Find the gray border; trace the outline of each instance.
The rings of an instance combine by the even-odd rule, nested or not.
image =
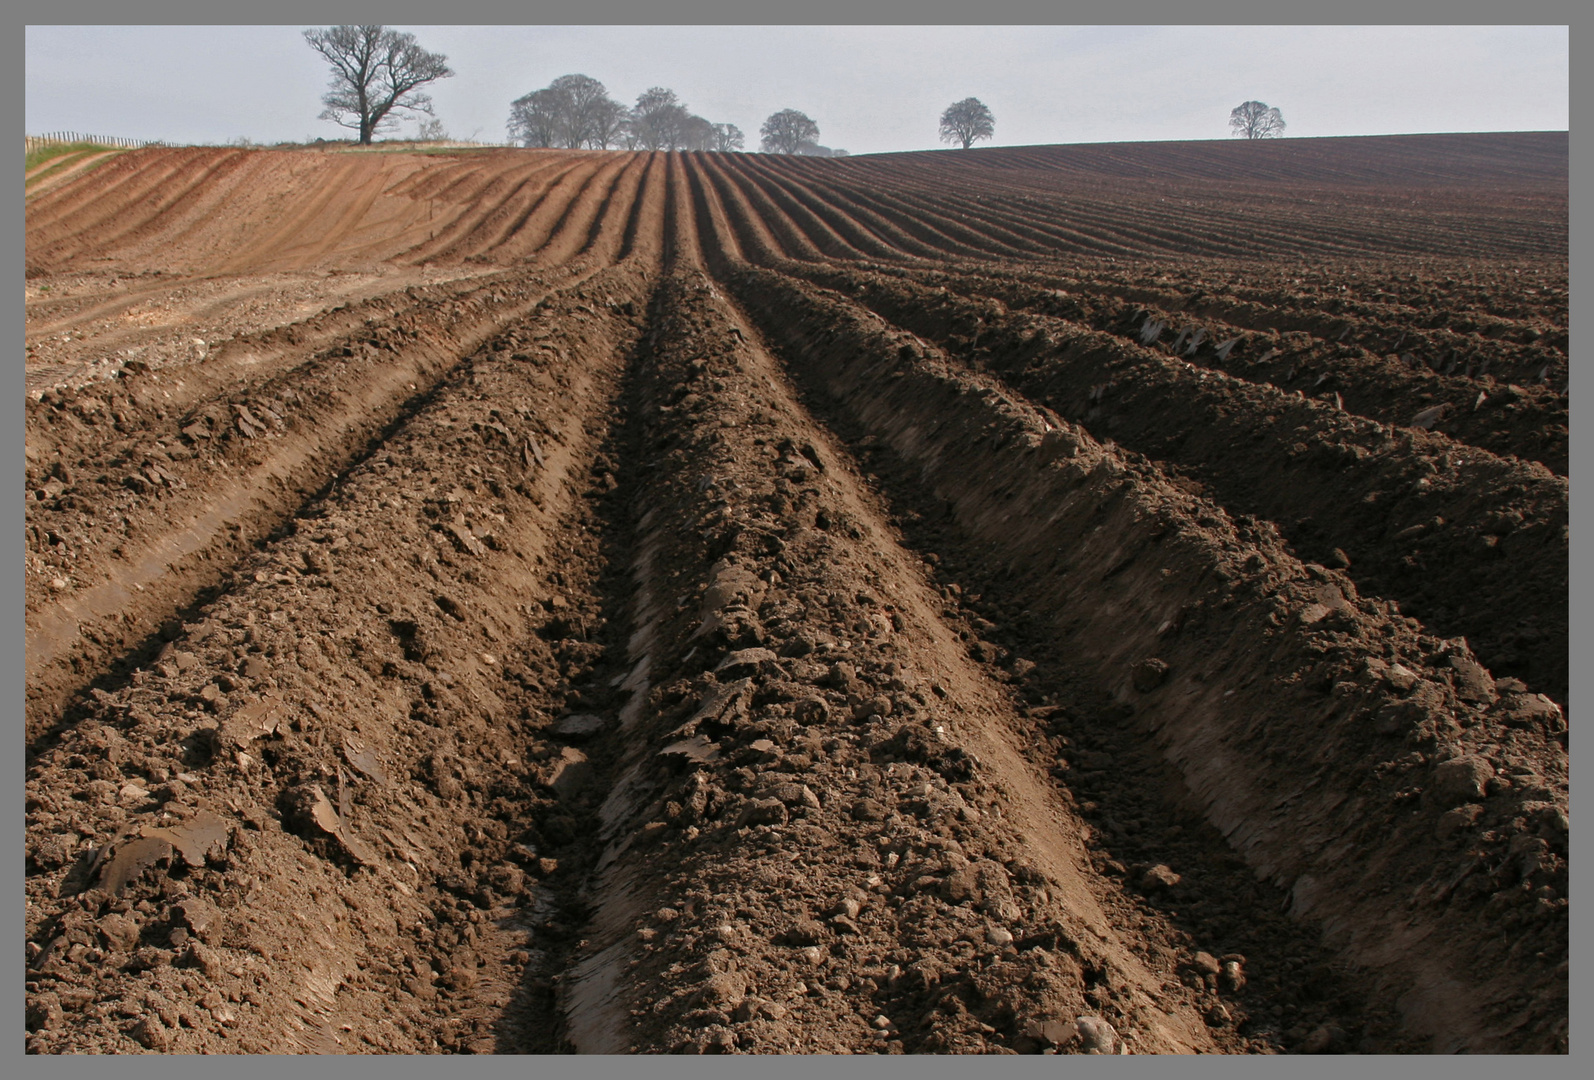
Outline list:
[[[1204,0],[1197,4],[1163,0],[1077,0],[1064,6],[1052,0],[984,0],[976,5],[963,0],[810,0],[800,5],[772,0],[542,0],[534,5],[506,0],[456,0],[446,8],[455,25],[565,24],[570,25],[624,24],[981,25],[1020,24],[1302,24],[1343,25],[1454,24],[1565,25],[1577,7],[1569,0],[1518,0],[1508,6],[1473,0],[1342,0],[1330,9],[1300,0],[1289,5],[1259,0]],[[6,23],[31,24],[327,24],[341,19],[378,18],[416,25],[435,24],[438,8],[421,0],[358,1],[329,4],[302,0],[281,0],[267,8],[220,7],[195,0],[134,0],[125,4],[104,0],[21,0]]]
[[[1079,0],[1066,6],[1039,0],[986,0],[976,5],[956,0],[813,0],[799,6],[729,0],[672,0],[656,5],[637,0],[544,0],[535,6],[503,0],[456,0],[446,11],[457,24],[567,23],[848,24],[1183,23],[1495,23],[1572,25],[1571,42],[1581,40],[1570,0],[1520,0],[1508,6],[1416,0],[1343,0],[1328,11],[1317,5],[1235,0],[1188,5],[1166,0]],[[421,24],[437,22],[439,8],[412,0],[328,5],[289,0],[264,9],[220,8],[190,0],[145,0],[114,5],[107,0],[23,1],[4,18],[4,67],[9,85],[21,87],[25,62],[23,26],[32,23],[241,23],[265,21],[311,25],[362,18]],[[872,1077],[963,1077],[969,1065],[955,1058],[906,1059],[580,1059],[450,1058],[444,1068],[476,1076],[745,1076],[867,1075]],[[1209,1076],[1438,1076],[1545,1075],[1576,1075],[1577,1047],[1570,1059],[1513,1059],[1508,1062],[1416,1059],[1139,1059],[1133,1064],[1070,1059],[1069,1075],[1097,1075],[1114,1068],[1121,1075],[1171,1074]],[[441,1063],[419,1058],[282,1059],[236,1057],[219,1066],[229,1074],[271,1076],[432,1077]],[[1573,481],[1573,596],[1572,642],[1590,640],[1594,594],[1581,560],[1593,522],[1581,481]],[[24,1057],[22,987],[6,982],[3,1000],[14,1030],[10,1055],[18,1058],[13,1076],[97,1074],[107,1062]],[[139,1058],[114,1065],[120,1077],[214,1076],[218,1063],[190,1058]],[[1580,311],[1587,260],[1579,186],[1571,184],[1571,303]],[[22,815],[6,833],[4,870],[8,908],[19,897],[22,872]],[[989,1064],[1004,1076],[1056,1077],[1063,1069],[1056,1059],[1014,1059]],[[0,651],[13,693],[24,694],[21,621],[5,628],[14,646]],[[20,259],[8,261],[5,301],[12,327],[24,326]],[[1572,176],[1591,176],[1589,145],[1576,123],[1570,135]],[[23,199],[18,196],[3,225],[14,253],[24,249]],[[0,508],[19,517],[23,485],[20,471],[10,473]],[[1574,665],[1571,725],[1581,726],[1576,707],[1587,698],[1588,678]],[[1594,453],[1594,443],[1572,426],[1572,458],[1582,464]],[[3,531],[9,566],[20,566],[19,535],[14,526]],[[1587,103],[1589,78],[1572,65],[1573,100]],[[1570,352],[1580,355],[1592,336],[1574,319]],[[14,575],[5,584],[12,611],[22,606],[22,579]],[[1573,971],[1573,1006],[1588,1002],[1586,975]],[[19,754],[10,768],[13,798],[22,798],[23,760]],[[1574,876],[1584,885],[1586,845],[1575,840]],[[12,437],[23,439],[23,425],[18,424]]]

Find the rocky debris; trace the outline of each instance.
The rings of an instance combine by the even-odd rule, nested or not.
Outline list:
[[[110,951],[123,953],[133,951],[138,945],[141,934],[140,926],[132,919],[122,914],[113,912],[99,919],[99,928],[106,946]]]
[[[171,1033],[158,1017],[146,1015],[130,1029],[129,1034],[139,1045],[155,1053],[167,1053],[171,1046]]]
[[[1442,403],[1437,405],[1421,410],[1410,419],[1409,426],[1424,430],[1430,429],[1445,416],[1450,407],[1448,403]]]
[[[1032,1019],[1023,1024],[1022,1032],[1026,1037],[1040,1041],[1054,1048],[1060,1048],[1065,1046],[1078,1035],[1078,1029],[1074,1023],[1055,1019]]]
[[[695,736],[668,744],[659,751],[660,756],[677,755],[692,762],[706,764],[717,760],[720,756],[720,746],[703,735]]]
[[[592,767],[587,755],[574,747],[564,747],[554,761],[546,781],[547,785],[563,798],[575,797],[592,779]]]
[[[163,862],[170,863],[174,855],[180,855],[182,863],[190,867],[204,867],[209,858],[225,851],[229,841],[229,826],[216,815],[202,811],[187,818],[172,821],[169,825],[156,824],[154,819],[134,820],[122,828],[110,842],[98,850],[88,868],[88,873],[95,876],[97,886],[113,896],[119,894],[148,870]]]
[[[1434,770],[1434,785],[1433,790],[1435,799],[1446,805],[1482,798],[1486,792],[1488,783],[1495,776],[1495,767],[1485,758],[1478,755],[1464,755],[1441,763]]]
[[[560,719],[553,725],[553,732],[562,738],[573,739],[586,739],[598,734],[607,726],[607,721],[604,717],[593,714],[571,714]]]
[[[1081,1015],[1074,1021],[1080,1052],[1087,1054],[1127,1054],[1127,1046],[1112,1025],[1098,1016],[1090,1015]]]
[[[358,737],[348,733],[342,740],[343,757],[350,766],[365,777],[379,784],[389,783],[387,774],[375,752]]]
[[[715,667],[715,674],[725,680],[735,680],[758,674],[762,671],[771,671],[778,670],[775,664],[777,657],[774,652],[766,648],[751,648],[731,652]]]
[[[1447,839],[1475,825],[1485,813],[1485,808],[1476,802],[1446,810],[1439,818],[1436,828],[1436,835],[1442,839]]]
[[[1315,1055],[1333,1052],[1341,1046],[1345,1039],[1345,1031],[1331,1024],[1315,1027],[1299,1044],[1299,1053]]]
[[[1169,665],[1158,657],[1143,659],[1132,668],[1131,677],[1135,689],[1144,693],[1156,689],[1166,680],[1169,670]]]
[[[1536,729],[1552,735],[1562,734],[1568,729],[1562,708],[1544,694],[1523,694],[1519,685],[1506,691],[1492,712],[1508,727]]]
[[[1400,692],[1410,691],[1421,681],[1420,676],[1414,671],[1402,664],[1396,663],[1387,666],[1384,670],[1384,676],[1392,688]]]
[[[368,865],[380,863],[380,858],[373,849],[356,835],[319,784],[311,784],[287,789],[281,798],[286,808],[285,823],[299,830],[302,835],[313,836],[316,831],[336,840],[341,850],[357,862]]]
[[[1486,669],[1469,657],[1460,655],[1451,655],[1448,662],[1455,673],[1457,695],[1461,700],[1482,704],[1491,704],[1497,699],[1494,680]]]
[[[1166,892],[1175,888],[1181,883],[1182,877],[1163,864],[1158,864],[1144,870],[1137,882],[1139,888],[1149,894]]]
[[[280,725],[288,721],[281,697],[266,697],[247,704],[228,717],[224,729],[237,743],[247,743],[252,740],[277,734]],[[250,658],[250,662],[245,665],[245,676],[257,678],[264,674],[265,666],[264,661],[257,658]],[[256,674],[249,676],[251,669]]]

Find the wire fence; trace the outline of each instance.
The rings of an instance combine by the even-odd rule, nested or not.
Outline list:
[[[26,152],[53,145],[85,143],[115,148],[137,148],[153,145],[152,141],[70,132],[54,132],[41,135],[25,135]]]

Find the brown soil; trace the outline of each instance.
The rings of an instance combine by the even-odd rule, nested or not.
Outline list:
[[[145,149],[42,176],[28,194],[27,516],[27,1023],[29,1052],[600,1053],[1151,1053],[1566,1052],[1568,1044],[1566,137],[1553,134],[995,150],[814,161],[752,156],[493,151],[444,154]]]

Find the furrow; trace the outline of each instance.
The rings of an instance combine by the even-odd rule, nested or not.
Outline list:
[[[735,190],[737,199],[746,204],[749,214],[761,220],[766,229],[778,239],[779,247],[789,257],[804,261],[823,261],[827,256],[770,196],[763,188],[747,175],[742,164],[732,157],[722,162],[717,160],[708,164],[727,184],[721,191]]]
[[[576,165],[561,157],[550,157],[519,169],[507,169],[495,175],[490,183],[469,192],[468,197],[462,199],[455,189],[466,185],[471,174],[467,173],[447,186],[418,185],[410,196],[428,205],[428,222],[433,221],[434,205],[443,205],[445,217],[440,223],[428,226],[428,237],[402,253],[406,260],[419,263],[451,256],[470,237],[482,231],[504,232],[508,222],[520,218],[548,188]]]
[[[530,277],[494,283],[465,296],[444,298],[252,387],[249,392],[196,409],[177,422],[184,434],[113,445],[114,459],[83,461],[80,474],[58,467],[40,483],[28,522],[27,609],[28,736],[31,744],[72,717],[67,702],[93,681],[121,678],[122,665],[141,662],[159,642],[158,629],[217,585],[240,558],[364,453],[389,425],[422,402],[430,391],[477,343],[538,303],[548,288]],[[159,375],[149,377],[145,394],[159,394]]]
[[[788,165],[779,170],[767,162],[755,162],[751,166],[761,170],[773,181],[783,186],[792,198],[850,246],[856,258],[871,258],[900,259],[912,255],[893,244],[882,235],[871,230],[863,220],[822,197]]]
[[[1363,590],[1395,601],[1441,635],[1466,637],[1493,670],[1517,677],[1564,704],[1567,692],[1567,482],[1541,465],[1505,459],[1427,431],[1386,426],[1268,386],[1237,380],[1056,318],[1024,315],[984,320],[981,347],[988,366],[1016,389],[1134,450],[1179,466],[1235,513],[1271,519],[1309,562],[1345,566]],[[925,288],[875,279],[852,294],[897,324],[937,342],[949,340],[948,323]],[[1518,642],[1541,642],[1544,648],[1519,649]]]
[[[557,265],[587,251],[594,226],[605,204],[636,158],[626,155],[602,162],[580,190],[573,193],[544,238],[534,246],[528,243],[536,233],[526,228],[487,253],[496,261],[513,261],[519,258],[535,259],[540,264]]]
[[[704,196],[710,206],[717,206],[733,229],[738,253],[749,260],[765,266],[789,258],[771,228],[750,205],[739,187],[731,182],[717,161],[706,156],[695,160],[694,165],[701,165],[701,170],[694,168],[693,173],[705,178]]]
[[[29,1050],[211,1053],[556,1052],[550,988],[562,965],[564,911],[552,849],[572,802],[551,724],[570,696],[562,674],[580,667],[588,604],[579,592],[590,538],[583,496],[625,356],[640,327],[619,312],[646,302],[633,266],[562,291],[464,365],[363,464],[312,506],[126,688],[98,697],[92,715],[29,769],[29,1015],[48,1019],[70,1009],[74,1023],[36,1023]],[[136,1016],[93,1006],[138,1001]]]
[[[44,255],[45,245],[70,239],[81,228],[103,219],[104,214],[84,220],[82,216],[92,212],[87,209],[96,202],[121,203],[125,188],[139,195],[146,194],[178,171],[183,163],[194,156],[194,152],[160,149],[131,151],[81,179],[76,178],[29,201],[27,207],[28,225],[37,235],[29,266]]]
[[[1140,738],[1179,766],[1191,796],[1261,876],[1290,888],[1293,915],[1312,924],[1404,1014],[1407,1029],[1441,1051],[1545,1051],[1565,1037],[1564,907],[1549,906],[1507,964],[1494,915],[1538,882],[1558,896],[1564,871],[1565,724],[1554,705],[1492,680],[1461,643],[1430,638],[1385,601],[1364,597],[1346,574],[1296,561],[1270,526],[1234,518],[1147,466],[1101,445],[1080,427],[1013,396],[992,379],[960,370],[935,350],[850,303],[769,272],[748,270],[731,282],[809,393],[841,411],[924,474],[961,528],[1016,580],[1052,633],[1052,647],[1111,695]]]
[[[578,159],[576,167],[565,173],[528,208],[497,235],[480,243],[472,257],[479,256],[479,261],[520,261],[529,259],[551,239],[570,213],[573,204],[594,181],[597,176],[613,167],[596,154]]]
[[[1106,1052],[1195,1052],[1215,1045],[1191,995],[1171,979],[1175,959],[1161,950],[1130,950],[1105,910],[1116,889],[1089,866],[1073,809],[1036,776],[1015,745],[1015,710],[1004,688],[978,668],[946,625],[919,563],[902,552],[846,459],[797,405],[779,372],[708,278],[689,272],[668,278],[659,293],[629,406],[639,419],[632,446],[635,600],[625,704],[604,722],[599,753],[612,753],[586,940],[562,989],[570,1040],[580,1052],[972,1052],[1040,1046],[1043,1037],[1074,1051],[1092,1045],[1075,1018],[1112,1016]],[[1040,1035],[1042,1017],[1061,1021]]]
[[[856,193],[821,173],[808,177],[808,186],[823,203],[846,215],[852,220],[860,222],[875,234],[885,239],[888,244],[912,257],[938,259],[942,258],[941,251],[878,211],[866,205],[856,197]]]
[[[834,259],[860,259],[879,252],[862,250],[788,188],[787,182],[778,179],[753,156],[744,156],[735,162],[740,173],[748,178],[786,217],[814,247]]]
[[[1494,357],[1475,339],[1465,342],[1466,359],[1454,348],[1429,354],[1421,337],[1410,342],[1423,356],[1409,351],[1395,355],[1411,335],[1341,321],[1336,335],[1282,331],[1300,323],[1291,311],[1271,311],[1236,324],[1218,320],[1206,304],[1156,306],[1123,297],[1140,291],[1098,285],[1096,278],[1070,280],[1066,290],[991,277],[891,269],[884,272],[934,286],[943,286],[964,297],[999,300],[1001,308],[977,312],[978,303],[964,307],[960,333],[971,348],[978,342],[967,338],[972,323],[976,338],[987,314],[999,320],[1013,310],[1061,318],[1250,382],[1263,383],[1327,402],[1336,400],[1348,412],[1396,427],[1420,426],[1498,455],[1532,460],[1565,477],[1568,467],[1568,415],[1564,396],[1546,385],[1518,385],[1504,379],[1514,368],[1526,376],[1523,363],[1504,362],[1498,377],[1485,378]],[[1532,361],[1531,374],[1538,374],[1547,352]]]

